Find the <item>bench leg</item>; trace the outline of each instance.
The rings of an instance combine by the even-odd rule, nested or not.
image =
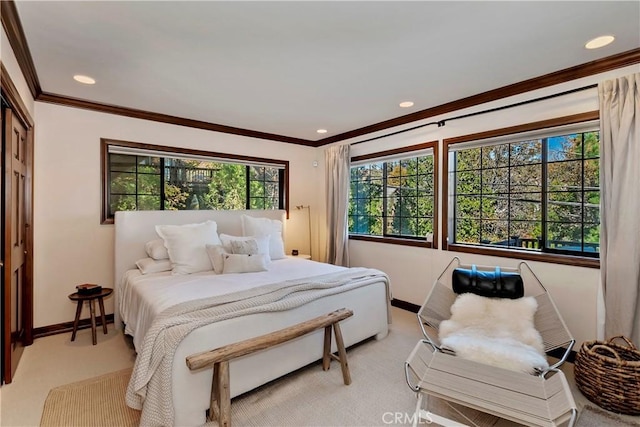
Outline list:
[[[71,341],[74,341],[75,339],[78,328],[80,318],[83,304],[82,300],[78,300],[77,304],[76,313],[73,325],[73,329],[72,334]]]
[[[351,384],[351,379],[348,365],[346,352],[340,327],[338,322],[333,324],[334,334],[335,332],[336,343],[338,350],[339,360],[341,365],[344,383],[346,385]]]
[[[219,406],[217,402],[219,377],[219,363],[215,363],[213,366],[213,374],[211,392],[211,399],[209,411],[207,421],[216,421],[220,418],[219,410]]]
[[[324,328],[325,329],[324,336],[323,361],[322,363],[324,372],[330,369],[331,355],[331,343],[332,325],[329,325]]]
[[[230,427],[231,423],[230,420],[231,416],[230,409],[231,405],[229,373],[229,361],[219,362],[214,364],[210,406],[209,411],[208,421],[218,421],[219,427]]]

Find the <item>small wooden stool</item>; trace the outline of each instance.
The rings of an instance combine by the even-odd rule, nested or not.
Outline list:
[[[75,341],[76,333],[78,328],[83,302],[87,301],[90,308],[90,315],[93,345],[97,345],[97,342],[95,308],[95,300],[98,300],[100,311],[100,318],[104,334],[108,333],[107,329],[103,299],[103,298],[112,294],[113,290],[112,288],[102,288],[101,291],[94,294],[82,295],[76,292],[67,296],[73,301],[77,301],[77,306],[76,313],[73,325],[73,329],[71,341]]]

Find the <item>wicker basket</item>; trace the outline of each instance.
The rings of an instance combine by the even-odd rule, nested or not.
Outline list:
[[[588,399],[603,408],[613,412],[632,415],[640,415],[640,353],[630,340],[622,336],[618,336],[605,341],[589,341],[582,344],[575,361],[575,377],[578,388]],[[625,345],[617,344],[612,341],[618,339],[625,340]]]

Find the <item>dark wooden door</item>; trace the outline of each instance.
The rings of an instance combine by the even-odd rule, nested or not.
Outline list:
[[[27,310],[28,296],[27,251],[27,220],[28,206],[31,202],[30,193],[27,184],[27,178],[29,151],[27,129],[14,115],[10,108],[4,108],[3,121],[3,152],[4,156],[3,175],[3,250],[3,311],[3,381],[10,384],[15,373],[17,365],[27,340]]]

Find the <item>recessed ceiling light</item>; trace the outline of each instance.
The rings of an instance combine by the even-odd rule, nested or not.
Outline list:
[[[316,132],[320,134],[324,134],[328,132],[326,129],[318,129]]]
[[[601,36],[593,39],[589,41],[585,44],[585,48],[590,49],[595,49],[606,46],[614,41],[615,37],[610,35],[604,35],[606,36]]]
[[[74,74],[73,79],[80,83],[86,84],[88,85],[92,85],[96,83],[95,79],[92,78],[88,76],[82,75],[75,75]]]
[[[402,108],[406,108],[410,107],[414,105],[414,102],[409,101],[405,101],[403,102],[402,102],[398,105]]]

